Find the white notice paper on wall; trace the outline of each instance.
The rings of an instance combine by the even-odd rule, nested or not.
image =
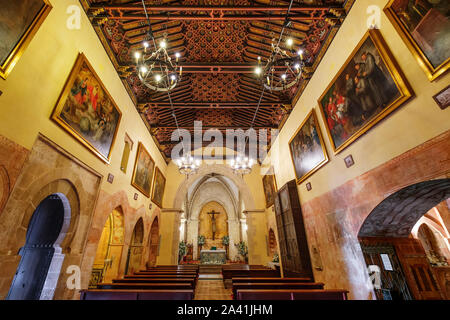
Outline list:
[[[384,268],[387,271],[393,271],[393,268],[388,254],[380,254],[380,256],[382,260]]]

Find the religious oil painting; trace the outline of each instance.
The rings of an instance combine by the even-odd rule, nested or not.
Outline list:
[[[328,157],[318,122],[314,111],[312,109],[289,142],[289,147],[296,175],[297,183],[300,183],[309,177],[321,167],[328,162]]]
[[[153,183],[153,188],[152,201],[160,207],[162,207],[165,186],[166,184],[166,179],[159,168],[157,166]]]
[[[5,79],[12,70],[37,31],[49,13],[52,7],[48,1],[44,0],[24,0],[18,1],[4,0],[0,0],[0,76]]]
[[[155,163],[150,155],[141,142],[139,142],[135,164],[132,179],[132,185],[145,195],[145,196],[150,197],[151,184],[155,167]]]
[[[328,135],[331,141],[334,152],[339,153],[393,111],[404,103],[413,95],[412,90],[378,30],[374,29],[368,31],[325,91],[319,99],[320,110],[324,119]]]
[[[268,208],[274,204],[274,200],[277,190],[276,184],[275,175],[271,174],[265,174],[262,179],[264,191],[266,202],[266,208]]]
[[[384,9],[389,19],[399,33],[401,37],[426,73],[430,81],[434,80],[448,70],[450,63],[450,4],[449,0],[391,0]]]
[[[55,121],[85,146],[101,159],[108,164],[121,117],[121,112],[84,55],[80,54],[65,85],[51,118]]]

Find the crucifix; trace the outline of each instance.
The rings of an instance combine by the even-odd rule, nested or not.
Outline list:
[[[215,212],[213,209],[212,211],[207,213],[210,215],[211,215],[212,228],[212,232],[213,240],[215,240],[216,226],[216,219],[215,215],[220,214],[220,212]]]

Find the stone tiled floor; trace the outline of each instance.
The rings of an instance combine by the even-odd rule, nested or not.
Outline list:
[[[222,280],[203,280],[199,279],[197,283],[195,291],[195,296],[194,300],[231,300],[232,289],[225,289],[224,285]]]

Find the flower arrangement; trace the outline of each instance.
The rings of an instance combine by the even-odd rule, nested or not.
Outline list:
[[[273,258],[272,262],[277,263],[279,262],[279,257],[278,253],[275,253],[273,257]]]
[[[181,241],[179,244],[179,260],[180,260],[186,255],[187,251],[187,245],[185,241]]]
[[[244,241],[240,241],[237,245],[239,254],[243,256],[245,258],[247,258],[248,250],[248,248],[245,242]]]
[[[222,239],[222,243],[224,246],[228,246],[229,244],[229,236],[224,236]]]
[[[206,239],[204,235],[200,235],[199,237],[198,235],[198,245],[201,246],[205,244]]]

